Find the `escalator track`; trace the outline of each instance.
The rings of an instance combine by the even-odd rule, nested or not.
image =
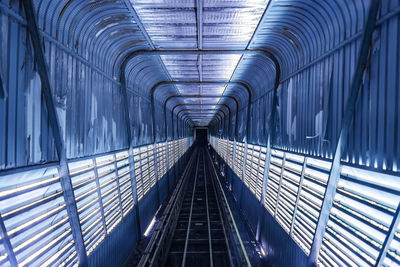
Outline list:
[[[209,153],[204,145],[196,148],[174,192],[160,220],[141,260],[138,266],[188,266],[192,267],[199,266],[251,266],[227,202]]]

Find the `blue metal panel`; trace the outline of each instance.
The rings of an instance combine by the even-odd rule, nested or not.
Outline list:
[[[0,149],[0,169],[20,167],[30,164],[36,164],[43,161],[52,161],[56,159],[55,153],[54,149],[47,149],[47,147],[52,147],[53,140],[44,134],[40,136],[40,126],[42,122],[44,132],[49,131],[47,123],[47,116],[41,102],[41,82],[34,66],[31,43],[27,38],[25,29],[20,19],[13,19],[17,17],[22,18],[13,10],[18,10],[19,2],[14,2],[11,7],[2,3],[0,6],[0,15],[2,23],[2,33],[0,39],[1,52],[0,53],[1,71],[4,76],[2,82],[3,83],[4,97],[0,99],[0,138],[1,142]]]
[[[3,0],[0,4],[0,86],[0,154],[0,169],[9,169],[56,160],[59,140],[65,140],[65,156],[74,159],[161,141],[165,138],[190,135],[190,118],[195,121],[194,111],[171,114],[174,106],[181,104],[209,103],[210,99],[174,99],[169,102],[164,127],[163,102],[174,94],[210,94],[232,96],[240,101],[240,109],[234,111],[233,102],[225,98],[215,100],[218,105],[230,105],[232,112],[229,128],[222,112],[215,112],[215,118],[210,120],[210,132],[215,136],[233,138],[228,129],[238,128],[237,141],[245,140],[249,144],[260,144],[318,158],[332,159],[340,137],[348,144],[335,160],[334,169],[338,171],[338,165],[357,166],[398,176],[400,160],[400,128],[399,32],[400,6],[397,0],[382,1],[371,44],[372,49],[368,57],[353,121],[348,127],[349,133],[344,138],[339,131],[346,123],[345,104],[351,96],[351,82],[357,67],[357,57],[372,0],[345,0],[325,1],[313,0],[241,1],[231,2],[167,0],[150,4],[145,1],[62,1],[34,0],[38,29],[43,41],[44,59],[48,67],[49,83],[55,86],[48,99],[53,100],[56,112],[47,109],[40,92],[42,83],[35,65],[32,45],[26,35],[26,22],[19,2]],[[151,49],[228,49],[269,50],[277,60],[245,52],[234,54],[225,53],[209,55],[202,51],[184,55],[131,55]],[[151,88],[159,82],[174,80],[243,82],[252,89],[252,101],[247,105],[248,94],[240,86],[219,84],[165,84],[151,97]],[[247,209],[254,203],[246,187],[239,197],[243,199],[242,208]],[[167,174],[171,186],[183,161],[179,161]],[[266,234],[279,240],[275,247],[281,249],[286,239],[272,226],[275,233]],[[305,255],[298,254],[291,242],[288,254],[302,264]],[[47,119],[57,114],[61,132],[53,137],[54,120]],[[244,186],[240,180],[231,179],[235,191]],[[66,159],[62,158],[64,182],[68,183],[65,165]],[[125,84],[120,84],[120,76],[126,76]],[[279,225],[271,217],[263,220]],[[282,265],[294,263],[280,259]],[[150,100],[155,102],[153,111]]]
[[[129,90],[127,94],[128,96],[128,105],[130,114],[131,122],[131,126],[132,142],[133,146],[138,146],[142,144],[147,144],[152,143],[152,119],[151,106],[148,100],[133,94]]]
[[[271,2],[249,48],[267,48],[276,54],[282,69],[281,85],[278,90],[276,136],[272,146],[300,153],[329,158],[333,157],[342,121],[344,107],[348,97],[351,80],[354,71],[363,29],[369,7],[371,1],[331,1],[327,3],[304,0],[300,1],[289,1]],[[349,131],[348,142],[342,160],[349,163],[390,172],[398,172],[399,138],[398,132],[399,123],[398,108],[395,102],[398,97],[398,45],[399,41],[398,24],[400,8],[397,2],[389,1],[384,3],[379,14],[372,44],[373,48],[367,63],[367,69],[362,82],[362,88],[356,110],[356,115]],[[268,109],[269,103],[265,103],[252,110],[252,117],[250,143],[259,144],[266,142],[268,130],[264,128],[265,134],[260,133],[265,125],[262,119],[257,119],[257,110]],[[262,99],[268,101],[269,88],[264,85]],[[242,139],[245,121],[242,117],[238,122]],[[249,65],[247,69],[251,69],[252,73],[258,70]],[[254,98],[253,105],[258,105],[258,98]],[[252,76],[255,83],[258,76]],[[271,121],[266,113],[267,121]]]
[[[31,1],[24,1],[23,6],[28,27],[35,54],[35,57],[42,84],[42,95],[45,102],[48,113],[50,124],[52,131],[56,149],[60,164],[59,169],[60,181],[68,214],[75,245],[80,264],[83,266],[87,266],[87,255],[85,251],[81,228],[79,222],[78,214],[68,167],[66,160],[67,160],[66,156],[65,143],[61,133],[59,118],[54,105],[49,77],[48,68],[46,64],[42,43],[35,16],[33,2]]]
[[[308,257],[300,248],[286,233],[278,222],[264,209],[264,213],[260,214],[262,223],[260,229],[260,241],[265,250],[268,255],[269,261],[276,264],[276,266],[307,266]]]
[[[266,253],[266,258],[268,263],[278,266],[307,266],[308,257],[292,239],[286,233],[281,226],[267,210],[260,206],[259,202],[253,193],[246,187],[242,187],[243,183],[229,167],[232,174],[232,193],[238,205],[241,209],[242,215],[250,226],[254,233],[258,232],[259,240]]]
[[[312,248],[310,254],[310,258],[311,262],[316,262],[329,216],[340,175],[340,164],[344,149],[346,148],[349,129],[355,114],[356,104],[360,90],[365,69],[367,64],[368,56],[370,49],[370,45],[377,18],[377,12],[381,2],[377,0],[372,0],[362,38],[359,54],[355,68],[354,75],[351,79],[351,86],[349,89],[349,95],[346,104],[342,121],[342,125],[340,131],[330,172],[326,191],[324,197],[321,213],[318,220],[318,224],[315,231],[315,235]]]
[[[136,217],[137,216],[136,212],[130,212],[119,225],[115,228],[113,232],[105,238],[105,239],[97,248],[88,258],[88,265],[93,267],[102,266],[106,267],[111,266],[122,266],[125,261],[129,255],[135,247],[139,238],[138,237],[135,227],[131,225],[135,225]]]

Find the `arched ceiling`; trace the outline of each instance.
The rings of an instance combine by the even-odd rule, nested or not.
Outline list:
[[[213,98],[199,98],[175,99],[168,102],[168,108],[173,109],[178,103],[199,104],[198,109],[185,111],[196,125],[204,126],[209,124],[212,117],[216,116],[216,112],[210,112],[210,106],[215,109],[221,109],[220,104],[232,105],[231,109],[236,111],[235,104],[227,99],[217,97],[223,95],[234,96],[241,101],[241,107],[246,107],[249,97],[247,90],[242,84],[222,83],[237,81],[247,84],[249,88],[266,87],[268,82],[274,83],[274,69],[271,60],[263,55],[243,55],[242,51],[246,49],[265,10],[269,1],[265,0],[256,1],[159,1],[150,4],[146,1],[132,1],[132,5],[151,40],[156,50],[192,50],[192,53],[148,54],[148,58],[160,58],[171,80],[176,81],[192,81],[192,83],[184,84],[165,84],[155,89],[155,98],[161,102],[165,101],[170,95],[198,95],[217,96]],[[253,72],[265,78],[250,78],[247,74],[249,64],[254,66]],[[127,73],[127,78],[130,82],[135,83],[136,78]],[[132,67],[137,69],[136,65],[127,64],[126,72]],[[208,51],[212,49],[213,53],[197,53],[198,50]],[[165,77],[158,76],[159,81],[165,81]],[[237,50],[237,52],[229,52],[225,50]],[[200,118],[195,118],[196,114],[201,114]],[[131,58],[141,57],[142,54]],[[218,53],[219,49],[225,52]],[[272,76],[272,80],[266,78]]]
[[[56,40],[86,60],[93,67],[100,70],[116,81],[120,81],[122,71],[125,75],[127,88],[149,98],[153,87],[163,81],[176,81],[177,83],[159,85],[154,95],[157,102],[162,103],[172,95],[215,95],[215,99],[211,98],[175,98],[168,102],[168,109],[178,104],[193,103],[204,104],[204,109],[208,108],[205,104],[227,104],[235,111],[235,104],[227,98],[217,96],[231,96],[239,99],[241,107],[245,107],[250,97],[242,84],[251,89],[253,100],[276,87],[276,78],[283,80],[335,49],[351,38],[356,38],[363,27],[365,19],[364,14],[369,5],[369,1],[356,0],[352,1],[344,0],[195,0],[103,0],[99,1],[77,0],[35,0],[39,27],[45,35]],[[138,51],[164,51],[167,50],[193,50],[189,53],[182,53],[134,54]],[[194,119],[196,125],[207,125],[216,113],[210,112],[206,119]],[[241,53],[245,51],[266,51],[269,53]],[[181,81],[198,81],[199,83],[180,84]],[[187,111],[189,115],[197,113],[196,111]],[[205,53],[197,53],[200,49]]]

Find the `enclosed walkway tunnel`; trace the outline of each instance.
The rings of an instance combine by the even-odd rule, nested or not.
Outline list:
[[[0,0],[0,266],[335,266],[400,266],[400,0],[31,0]]]

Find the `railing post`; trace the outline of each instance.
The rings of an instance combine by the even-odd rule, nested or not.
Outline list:
[[[368,56],[371,47],[372,37],[376,23],[378,10],[381,2],[380,0],[372,0],[370,6],[365,26],[363,32],[358,59],[350,89],[349,90],[349,95],[343,117],[342,124],[333,160],[330,171],[327,185],[321,210],[315,232],[314,238],[309,257],[309,265],[313,265],[316,263],[329,217],[330,210],[333,204],[334,196],[336,192],[336,188],[340,177],[341,161],[342,155],[347,143],[348,134],[354,117],[357,101],[364,73],[367,66]]]
[[[92,160],[94,174],[95,176],[95,181],[97,189],[98,198],[99,198],[100,211],[102,219],[104,233],[107,234],[107,230],[105,218],[104,211],[104,207],[102,198],[101,193],[100,184],[98,176],[98,172],[97,167],[96,160],[94,157]]]
[[[170,179],[169,168],[170,170],[169,165],[169,151],[168,140],[165,141],[166,158],[166,175],[168,190],[168,194],[170,191]]]
[[[138,239],[139,241],[141,238],[141,227],[139,214],[139,210],[137,194],[137,190],[135,173],[134,162],[134,158],[133,149],[131,148],[129,148],[129,163],[130,173],[132,188],[132,193],[133,201],[135,209],[136,224]]]
[[[153,149],[154,167],[154,173],[156,181],[156,190],[157,196],[158,208],[161,204],[160,196],[159,183],[158,175],[157,162],[157,155],[156,142],[154,142],[153,145]]]
[[[265,198],[266,194],[267,186],[269,175],[269,170],[271,155],[271,147],[270,138],[268,138],[267,143],[267,150],[265,162],[265,168],[264,172],[262,190],[262,194],[261,205],[263,206],[265,202]]]
[[[235,166],[236,150],[236,138],[234,138],[233,145],[232,160],[232,168],[231,179],[232,181],[235,176]]]
[[[120,182],[120,180],[118,167],[117,160],[115,153],[113,156],[114,164],[116,179],[117,188],[118,196],[119,205],[120,209],[121,219],[122,221],[123,215],[122,201],[121,197]]]
[[[296,201],[295,202],[294,209],[293,213],[292,222],[289,234],[291,237],[293,230],[294,226],[296,217],[296,215],[298,204],[300,197],[302,186],[303,181],[304,177],[305,170],[307,166],[307,157],[305,157],[304,160],[302,168],[301,177],[300,175],[299,185],[297,193]]]
[[[128,100],[126,84],[125,70],[124,69],[121,71],[120,78],[121,90],[123,105],[124,113],[127,135],[127,140],[129,148],[128,152],[129,154],[129,164],[131,181],[132,189],[132,194],[135,210],[136,224],[138,239],[139,241],[141,238],[141,228],[139,212],[139,207],[137,199],[136,180],[134,169],[134,162],[133,147],[131,129],[131,123],[129,109],[128,104]]]
[[[38,70],[42,85],[42,94],[47,110],[50,124],[59,161],[59,166],[58,170],[60,175],[60,180],[70,224],[80,265],[85,267],[87,264],[87,257],[78,214],[71,179],[69,175],[66,152],[56,109],[53,100],[49,76],[40,33],[38,29],[35,15],[35,11],[32,0],[23,0],[22,3],[24,10],[28,28],[31,38]]]
[[[260,211],[261,211],[258,217],[256,235],[256,240],[259,241],[261,228],[261,224],[263,223],[263,219],[262,221],[263,216],[264,206],[266,193],[268,180],[269,176],[269,168],[271,156],[271,149],[270,138],[268,138],[267,143],[267,151],[266,155],[264,173],[263,178],[262,191],[260,203]]]
[[[382,265],[387,253],[388,248],[389,249],[391,241],[392,241],[395,233],[400,222],[400,201],[397,208],[397,209],[392,221],[386,237],[383,244],[378,257],[375,264],[375,267],[379,267],[382,266]]]
[[[286,159],[286,153],[284,153],[282,161],[282,165],[281,170],[279,183],[278,187],[277,198],[275,206],[275,210],[274,215],[275,219],[276,219],[279,206],[279,201],[281,189],[282,185],[283,175]]]
[[[247,158],[247,136],[245,139],[243,162],[242,169],[241,179],[242,181],[241,185],[240,200],[240,205],[242,205],[242,199],[245,183],[246,168]]]
[[[0,235],[2,242],[3,240],[3,245],[8,256],[7,256],[9,263],[10,261],[11,266],[18,266],[18,263],[11,244],[4,222],[0,213]]]

